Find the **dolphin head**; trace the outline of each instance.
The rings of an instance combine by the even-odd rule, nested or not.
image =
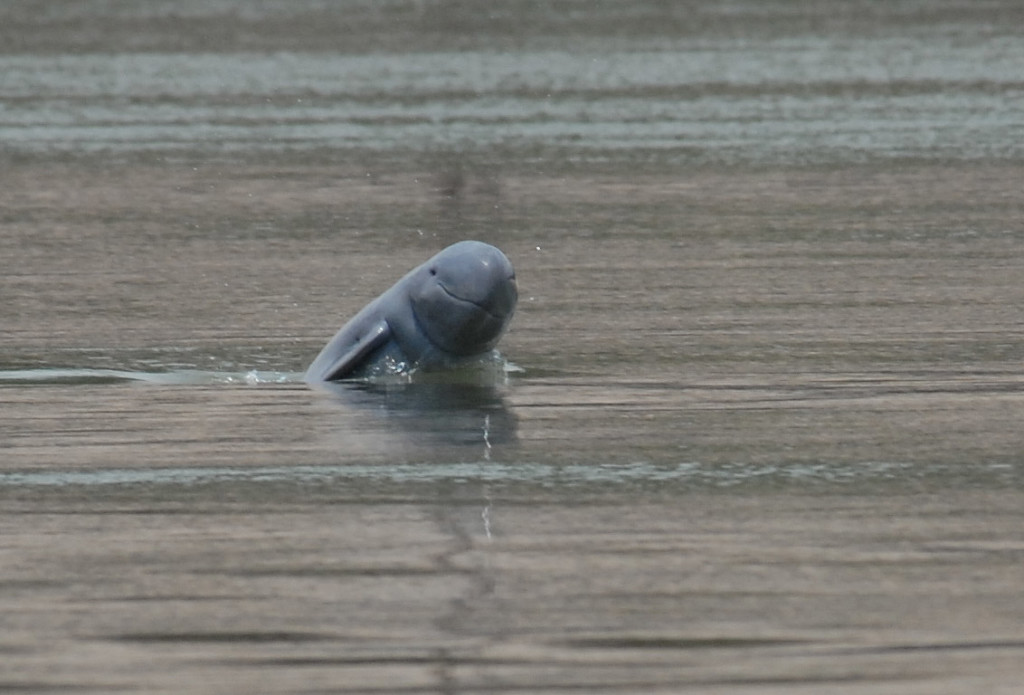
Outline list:
[[[409,292],[413,312],[418,322],[432,343],[445,352],[459,356],[469,356],[490,350],[496,345],[513,315],[518,296],[514,269],[504,254],[494,246],[476,241],[462,241],[447,247],[416,270]]]

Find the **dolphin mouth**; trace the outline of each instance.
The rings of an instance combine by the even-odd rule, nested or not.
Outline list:
[[[474,306],[482,311],[495,320],[501,321],[501,317],[497,315],[487,307],[476,301],[455,294],[446,287],[442,283],[438,282],[438,286],[450,297],[456,301]]]

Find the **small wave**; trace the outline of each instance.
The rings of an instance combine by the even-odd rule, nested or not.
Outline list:
[[[303,373],[268,370],[254,370],[234,372],[193,369],[171,369],[163,371],[132,370],[128,369],[43,367],[22,369],[0,369],[0,385],[61,385],[139,382],[163,385],[190,385],[243,384],[252,386],[303,383]],[[495,351],[480,358],[434,371],[422,371],[403,364],[372,374],[361,380],[370,383],[447,382],[504,383],[511,374],[524,373],[523,369],[506,360],[499,352]]]
[[[765,466],[753,464],[714,465],[691,462],[663,465],[642,462],[607,464],[561,464],[525,461],[503,463],[490,460],[486,457],[476,462],[432,462],[381,464],[275,465],[248,467],[206,466],[141,468],[106,468],[87,470],[38,470],[0,471],[0,487],[122,486],[127,485],[192,485],[225,482],[274,483],[332,483],[362,479],[403,483],[469,482],[496,483],[527,483],[563,486],[654,484],[659,486],[676,483],[699,487],[729,488],[770,483],[803,486],[810,484],[839,485],[875,482],[890,485],[899,481],[920,481],[931,477],[967,474],[978,480],[1002,478],[1008,472],[1000,465],[981,465],[970,471],[941,465],[921,465],[908,462],[874,461],[812,465]]]
[[[255,370],[244,372],[221,372],[197,370],[177,370],[162,372],[154,372],[93,368],[36,368],[32,369],[0,370],[0,384],[31,384],[46,385],[95,384],[129,382],[141,382],[164,385],[244,384],[255,386],[266,384],[299,383],[302,377],[301,373]]]

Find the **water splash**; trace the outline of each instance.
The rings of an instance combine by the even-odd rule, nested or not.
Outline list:
[[[483,435],[483,439],[485,447],[484,452],[484,460],[489,461],[491,457],[492,447],[490,440],[490,413],[484,416]]]
[[[492,503],[489,495],[485,494],[486,503],[481,512],[481,516],[487,541],[492,541],[491,522],[491,511]]]

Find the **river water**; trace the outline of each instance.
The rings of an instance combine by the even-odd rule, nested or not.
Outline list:
[[[0,690],[7,692],[410,692],[758,692],[910,693],[1017,692],[1024,675],[1024,316],[1024,148],[1024,14],[1013,2],[622,3],[300,2],[6,3],[0,13]],[[498,244],[516,265],[521,303],[492,369],[322,390],[301,383],[301,371],[348,316],[442,246],[465,237]]]

